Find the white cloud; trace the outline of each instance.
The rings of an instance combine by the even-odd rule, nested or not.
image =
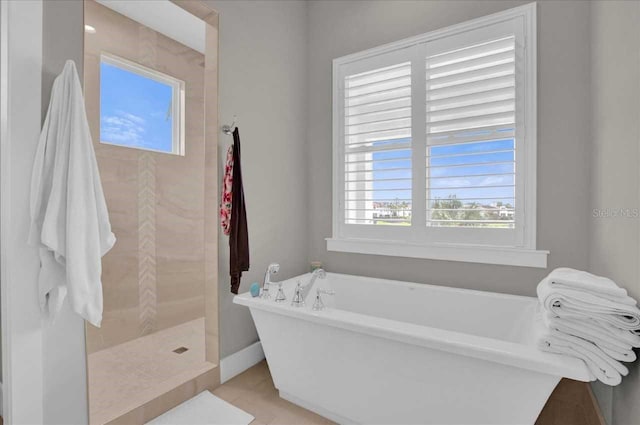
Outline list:
[[[480,187],[487,186],[508,185],[513,184],[513,175],[505,175],[503,176],[478,176],[474,178],[474,176],[462,177],[457,177],[438,179],[432,183],[434,189],[458,188],[463,187]]]
[[[144,125],[146,122],[143,117],[121,111],[117,111],[115,115],[101,116],[101,139],[106,142],[139,146],[144,144],[143,136],[145,132]]]
[[[434,188],[449,188],[466,187],[471,185],[471,183],[468,179],[462,178],[449,178],[445,179],[440,179],[434,184]]]
[[[513,176],[509,175],[503,176],[488,176],[483,179],[477,185],[487,186],[502,185],[506,185],[513,184]]]
[[[144,125],[146,121],[145,120],[145,119],[139,116],[129,113],[122,111],[117,111],[117,114],[125,118],[130,121],[135,123],[139,125]]]

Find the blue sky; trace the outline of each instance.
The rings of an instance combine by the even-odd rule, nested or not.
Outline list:
[[[433,146],[430,148],[431,198],[448,198],[451,194],[460,199],[471,199],[465,202],[476,201],[485,204],[501,201],[505,204],[514,204],[513,187],[472,188],[476,186],[505,186],[514,184],[514,139],[506,139],[495,141]],[[389,182],[374,181],[373,199],[406,199],[410,201],[411,190],[393,190],[411,187],[410,149],[387,152],[377,152],[373,154],[374,161],[386,160],[382,162],[374,162],[374,179],[409,179]],[[408,169],[389,171],[384,170],[403,167]],[[496,174],[491,176],[485,176],[485,174]]]
[[[168,114],[172,99],[172,87],[167,85],[106,63],[102,62],[100,70],[100,133],[101,141],[118,145],[172,152],[172,120]]]

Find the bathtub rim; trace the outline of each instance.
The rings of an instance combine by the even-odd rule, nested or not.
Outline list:
[[[234,296],[233,303],[248,307],[328,326],[426,348],[434,349],[555,376],[563,377],[585,382],[593,381],[593,377],[585,364],[581,360],[555,354],[542,352],[534,346],[421,325],[343,310],[329,308],[320,312],[315,312],[308,306],[301,308],[292,307],[289,303],[276,303],[272,300],[266,300],[252,297],[249,292]],[[428,286],[438,290],[467,293],[472,292],[482,296],[505,298],[518,298],[530,300],[535,298],[530,297],[427,284],[389,280],[335,273],[326,273],[330,277],[364,280],[375,280],[382,283],[412,287],[421,287]],[[310,274],[304,274],[284,281],[294,281]]]

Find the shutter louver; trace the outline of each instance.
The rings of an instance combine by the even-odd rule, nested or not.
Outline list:
[[[344,219],[346,224],[380,224],[399,225],[411,223],[412,176],[411,125],[411,63],[407,62],[349,76],[344,79],[344,152]]]
[[[512,36],[428,56],[426,60],[426,107],[427,225],[437,227],[454,227],[513,228],[515,212],[516,86],[516,38]]]

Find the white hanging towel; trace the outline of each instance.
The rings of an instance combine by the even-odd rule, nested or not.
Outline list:
[[[61,74],[54,81],[49,107],[37,148],[31,183],[31,223],[29,242],[40,249],[39,296],[43,312],[50,318],[55,318],[66,296],[73,311],[95,326],[101,326],[103,303],[101,276],[101,257],[111,249],[116,240],[111,228],[86,115],[82,90],[74,61],[68,60]]]

